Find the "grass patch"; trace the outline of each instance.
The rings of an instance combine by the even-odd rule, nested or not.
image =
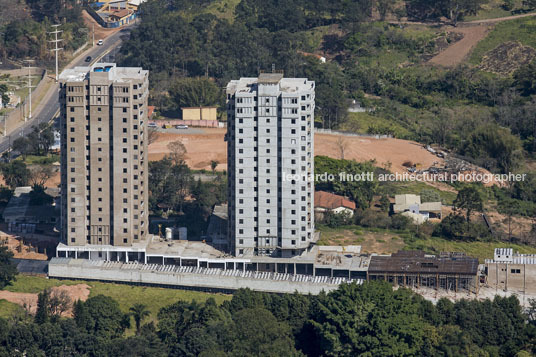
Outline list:
[[[29,155],[28,155],[24,161],[27,165],[31,165],[36,164],[44,165],[51,164],[55,162],[59,162],[60,158],[61,157],[57,154],[49,154],[45,156]],[[16,159],[21,160],[22,160],[22,156],[20,156]]]
[[[392,133],[396,138],[408,138],[412,135],[410,131],[401,125],[385,118],[364,112],[360,113],[348,113],[348,118],[340,127],[341,130],[364,134],[370,133],[371,131],[375,132],[379,131]]]
[[[469,242],[451,241],[441,238],[433,237],[431,238],[406,238],[405,241],[406,245],[405,249],[414,249],[423,250],[430,253],[449,252],[463,252],[468,255],[479,259],[480,263],[483,263],[485,259],[489,259],[493,258],[494,248],[511,248],[521,253],[532,254],[536,254],[536,247],[532,247],[528,246],[495,241],[491,242]]]
[[[512,41],[518,41],[525,45],[536,48],[536,17],[526,17],[519,19],[501,22],[497,24],[491,32],[481,41],[475,47],[469,58],[469,62],[475,65],[480,63],[484,54],[505,42]]]
[[[130,307],[137,303],[141,303],[146,305],[151,313],[152,320],[155,321],[157,313],[161,308],[179,301],[190,301],[195,300],[200,302],[204,302],[209,298],[214,298],[218,304],[231,299],[231,295],[201,292],[197,291],[140,286],[121,284],[106,283],[95,281],[82,281],[51,279],[43,277],[23,275],[19,274],[16,281],[4,289],[12,292],[29,293],[38,293],[47,288],[64,285],[86,284],[90,286],[90,297],[102,294],[111,297],[119,303],[120,307],[123,312],[128,312]]]
[[[38,293],[42,291],[47,288],[64,285],[75,285],[81,283],[80,281],[66,280],[52,279],[48,279],[44,277],[24,275],[18,274],[15,281],[4,289],[5,290],[13,292],[26,293]]]
[[[512,12],[504,9],[502,6],[505,2],[502,0],[492,0],[482,5],[481,4],[481,8],[476,15],[473,15],[464,17],[463,21],[471,21],[497,18],[511,16]],[[523,7],[523,0],[516,0],[512,2],[514,3],[513,9],[519,9]]]
[[[208,293],[196,291],[163,288],[139,286],[123,284],[118,284],[88,281],[90,282],[84,282],[91,286],[90,297],[96,296],[100,294],[111,297],[118,302],[122,312],[127,313],[130,307],[137,303],[141,303],[146,305],[151,314],[144,322],[157,322],[157,315],[160,309],[179,301],[194,301],[203,302],[210,298],[214,298],[217,304],[220,304],[227,300],[230,300],[233,296],[224,294]],[[127,331],[127,335],[134,333],[134,326]]]
[[[240,0],[220,0],[212,2],[208,5],[205,12],[213,15],[219,18],[228,20],[231,24],[234,20],[235,16],[235,10],[236,6],[240,3]]]
[[[15,314],[24,311],[22,307],[14,303],[8,301],[4,299],[0,299],[0,318],[8,319],[9,318]]]
[[[413,194],[420,195],[422,191],[429,190],[437,192],[439,195],[443,204],[451,206],[457,195],[456,193],[447,191],[443,191],[429,185],[423,182],[411,181],[407,182],[388,182],[381,186],[379,194],[386,194],[390,196],[394,196],[400,194]]]

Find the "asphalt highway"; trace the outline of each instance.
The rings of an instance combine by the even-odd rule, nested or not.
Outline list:
[[[41,108],[40,112],[33,112],[32,118],[16,129],[10,132],[8,136],[0,138],[0,153],[3,153],[9,149],[14,140],[21,136],[24,136],[32,131],[33,127],[42,122],[49,122],[54,119],[59,110],[58,84],[54,84],[49,90],[55,92],[47,100]],[[102,57],[106,61],[108,52],[114,55],[109,57],[115,57],[116,50],[122,42],[121,37],[127,35],[133,25],[126,27],[105,39],[103,45],[99,46],[95,45],[93,49],[76,61],[72,61],[66,68],[73,68],[77,66],[87,66],[94,63]],[[84,62],[87,56],[92,57],[91,62]]]

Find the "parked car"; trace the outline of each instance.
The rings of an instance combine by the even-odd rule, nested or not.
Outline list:
[[[85,59],[85,62],[91,62],[92,58],[91,56],[87,56]]]
[[[156,128],[158,127],[156,123],[155,122],[151,122],[149,123],[148,124],[148,128]]]
[[[103,45],[103,41],[101,38],[99,41],[98,39],[97,45],[99,46]]]
[[[178,129],[188,129],[188,126],[186,125],[176,125],[175,128]]]

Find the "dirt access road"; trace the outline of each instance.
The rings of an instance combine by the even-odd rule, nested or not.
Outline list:
[[[447,67],[452,67],[464,61],[474,47],[483,39],[484,39],[496,23],[525,17],[536,16],[536,13],[531,13],[525,14],[492,19],[478,20],[466,22],[460,22],[457,27],[445,26],[444,30],[462,34],[464,38],[454,43],[438,54],[429,60],[430,63]]]

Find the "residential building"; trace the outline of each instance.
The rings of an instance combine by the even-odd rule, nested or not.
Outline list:
[[[91,67],[78,67],[66,70],[60,75],[61,171],[61,229],[62,241],[69,246],[120,246],[127,247],[145,240],[148,230],[147,142],[146,135],[148,84],[148,71],[138,68],[122,68],[110,63],[100,63]]]
[[[352,201],[343,196],[337,195],[329,192],[323,191],[315,191],[314,197],[315,209],[315,216],[319,219],[323,219],[326,212],[331,212],[339,214],[342,213],[346,213],[350,217],[352,217],[356,208],[356,204]]]
[[[252,255],[269,255],[283,257],[298,255],[306,249],[314,239],[314,183],[311,179],[313,175],[313,131],[315,100],[315,83],[305,78],[283,78],[283,73],[261,73],[258,78],[243,78],[229,82],[227,86],[228,129],[226,138],[228,142],[229,224],[228,230],[230,251],[237,256]]]
[[[412,219],[416,224],[421,224],[431,218],[435,218],[442,219],[442,204],[440,201],[436,202],[425,202],[421,203],[421,198],[419,195],[409,194],[395,195],[395,203],[393,206],[393,212],[402,214]]]

